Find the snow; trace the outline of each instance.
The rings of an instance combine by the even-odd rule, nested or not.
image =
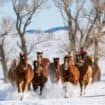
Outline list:
[[[17,92],[16,87],[12,87],[10,83],[4,83],[2,79],[3,79],[3,74],[1,64],[0,65],[0,105],[92,105],[105,105],[105,60],[103,59],[102,58],[99,62],[99,65],[101,69],[101,81],[89,85],[85,91],[85,95],[84,96],[80,96],[80,90],[79,83],[77,86],[73,86],[73,85],[69,83],[65,84],[57,83],[52,84],[50,80],[50,77],[46,84],[44,88],[42,96],[39,96],[39,90],[37,90],[36,94],[32,89],[28,92],[25,92],[23,96],[24,97],[22,101],[20,101],[19,95]],[[66,54],[63,48],[62,47],[63,44],[67,42],[67,32],[61,31],[59,31],[50,36],[48,35],[50,34],[38,34],[26,35],[27,45],[29,46],[30,44],[35,42],[40,39],[40,40],[44,40],[48,38],[49,36],[49,39],[48,40],[36,45],[34,49],[30,55],[28,56],[29,60],[29,63],[32,64],[32,62],[36,57],[36,52],[38,51],[42,51],[44,52],[44,56],[49,58],[52,62],[54,56],[55,57],[60,57],[60,63],[62,63],[63,57]],[[20,44],[19,38],[16,36],[7,36],[5,40],[5,46],[7,57],[9,58],[8,67],[10,66],[11,62],[14,58],[18,59],[18,55],[20,51],[20,50],[17,45],[17,43]],[[64,98],[65,94],[64,90],[64,86],[67,86],[67,90],[68,90],[67,94],[68,98]]]

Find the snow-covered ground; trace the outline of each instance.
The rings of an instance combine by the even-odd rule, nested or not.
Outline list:
[[[99,63],[101,70],[101,81],[93,84],[90,84],[87,88],[84,96],[79,96],[80,92],[79,84],[78,86],[74,86],[70,84],[67,84],[68,88],[68,95],[67,93],[68,98],[66,100],[64,97],[65,95],[63,85],[58,83],[52,84],[50,80],[51,79],[49,79],[44,88],[42,96],[40,96],[38,95],[39,91],[37,90],[36,94],[31,88],[31,91],[27,92],[24,93],[24,96],[23,101],[21,101],[19,100],[19,96],[15,87],[12,87],[10,83],[4,83],[2,79],[3,78],[3,74],[1,64],[0,67],[0,105],[92,105],[105,105],[105,60],[101,59]],[[32,62],[36,57],[36,52],[38,51],[42,51],[44,52],[44,56],[50,58],[51,62],[54,56],[55,57],[59,56],[61,60],[61,64],[62,62],[63,56],[66,54],[64,50],[65,48],[65,44],[67,41],[67,35],[65,32],[61,31],[59,32],[54,33],[54,35],[44,34],[46,35],[37,35],[39,34],[27,35],[26,37],[28,45],[28,46],[32,43],[34,43],[39,40],[42,40],[42,41],[42,43],[36,45],[33,50],[28,57],[29,59],[29,63],[32,64]],[[5,41],[5,45],[6,53],[9,60],[8,64],[8,68],[11,62],[14,58],[18,59],[18,55],[20,51],[20,50],[17,46],[17,42],[19,45],[19,39],[17,39],[17,37],[12,36],[8,36]],[[46,40],[49,36],[49,38],[47,41],[43,41],[44,40]]]

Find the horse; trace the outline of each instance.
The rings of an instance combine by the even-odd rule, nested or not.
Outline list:
[[[50,77],[52,82],[57,82],[59,80],[60,76],[60,66],[61,66],[59,62],[59,57],[55,57],[57,58],[53,58],[53,62],[49,64],[49,71],[48,69]]]
[[[48,71],[48,69],[50,61],[48,58],[44,58],[43,56],[43,52],[37,52],[37,59],[39,63],[40,64],[45,66]]]
[[[34,76],[34,71],[32,69],[31,65],[27,63],[27,58],[26,54],[21,54],[20,52],[20,61],[16,67],[14,71],[14,72],[11,73],[11,75],[15,75],[14,76],[13,80],[15,77],[14,83],[15,81],[18,91],[19,94],[20,92],[23,96],[23,92],[26,90],[27,91],[30,87],[31,82]],[[24,97],[21,97],[21,101],[22,99]]]
[[[95,62],[94,61],[92,68],[92,72],[93,70],[92,75],[92,83],[100,81],[101,77],[101,71],[99,65]]]
[[[47,82],[48,78],[47,71],[46,67],[45,67],[38,62],[40,61],[35,60],[33,61],[34,71],[34,77],[32,81],[32,85],[35,92],[37,88],[40,87],[40,95],[42,95],[43,87],[44,87],[46,82]]]
[[[76,67],[79,69],[80,75],[79,84],[80,82],[80,95],[82,96],[84,91],[89,83],[91,82],[92,76],[92,66],[93,62],[91,56],[87,55],[84,60],[83,64]],[[83,89],[84,89],[84,90],[83,91]]]
[[[79,71],[74,65],[72,60],[72,56],[65,56],[64,58],[64,62],[61,66],[61,71],[60,69],[61,73],[61,79],[63,83],[68,82],[72,83],[73,85],[77,85],[79,82],[80,75]],[[65,88],[65,94],[67,91],[66,86]],[[66,97],[66,96],[65,95],[65,97]]]
[[[62,78],[63,82],[67,82],[67,81],[71,82],[71,83],[76,85],[79,81],[80,74],[79,73],[78,69],[73,65],[72,61],[72,57],[70,56],[65,56],[64,59],[64,65],[63,63],[61,67],[62,71],[61,69],[62,73]]]

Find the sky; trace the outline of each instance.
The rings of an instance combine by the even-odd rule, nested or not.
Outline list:
[[[64,22],[58,10],[53,4],[53,3],[50,2],[52,1],[48,2],[46,7],[42,7],[42,8],[39,12],[35,13],[34,18],[33,16],[32,22],[28,28],[29,29],[35,29],[42,30],[46,30],[50,28],[60,26],[64,26]],[[5,17],[12,17],[13,19],[17,19],[16,18],[14,11],[12,7],[12,5],[11,1],[8,0],[8,2],[4,4],[0,7],[0,22],[2,18]]]
[[[50,29],[51,28],[62,26],[64,26],[64,21],[58,9],[58,8],[55,7],[51,0],[46,0],[48,1],[47,4],[42,7],[40,11],[36,12],[33,18],[32,19],[32,23],[28,26],[28,30],[29,29],[41,30],[41,31]],[[2,5],[0,5],[0,23],[3,17],[10,17],[12,17],[10,18],[15,20],[16,18],[16,16],[12,6],[11,0],[7,0],[5,1],[7,2]],[[90,0],[86,0],[85,7],[86,8],[91,8]],[[75,6],[77,5],[74,5],[72,9],[72,13],[73,13],[72,15],[74,15],[75,10],[76,10]],[[81,22],[80,20],[82,26],[85,27],[86,23],[86,21],[82,22],[83,20],[83,18]]]

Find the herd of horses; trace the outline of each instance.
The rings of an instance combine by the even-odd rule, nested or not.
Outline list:
[[[36,91],[40,86],[40,95],[42,95],[43,89],[46,83],[49,78],[48,78],[49,76],[52,83],[60,81],[64,84],[64,83],[69,82],[73,84],[74,85],[80,84],[80,95],[83,95],[84,91],[84,90],[90,82],[100,81],[100,69],[98,65],[98,64],[93,62],[93,58],[92,56],[88,56],[85,58],[83,63],[80,63],[79,60],[79,56],[77,56],[78,58],[78,63],[77,61],[74,65],[73,61],[73,57],[69,55],[66,55],[64,58],[63,64],[60,64],[60,59],[59,57],[53,58],[53,62],[49,62],[51,61],[47,58],[44,58],[42,52],[37,52],[37,57],[33,62],[33,67],[29,64],[28,63],[28,59],[26,54],[20,54],[19,53],[20,59],[17,63],[16,60],[14,60],[8,72],[8,78],[10,82],[11,82],[14,87],[14,85],[16,86],[19,93],[24,93],[24,91],[27,91],[31,89],[31,83],[34,91]],[[66,90],[65,91],[66,93]]]

